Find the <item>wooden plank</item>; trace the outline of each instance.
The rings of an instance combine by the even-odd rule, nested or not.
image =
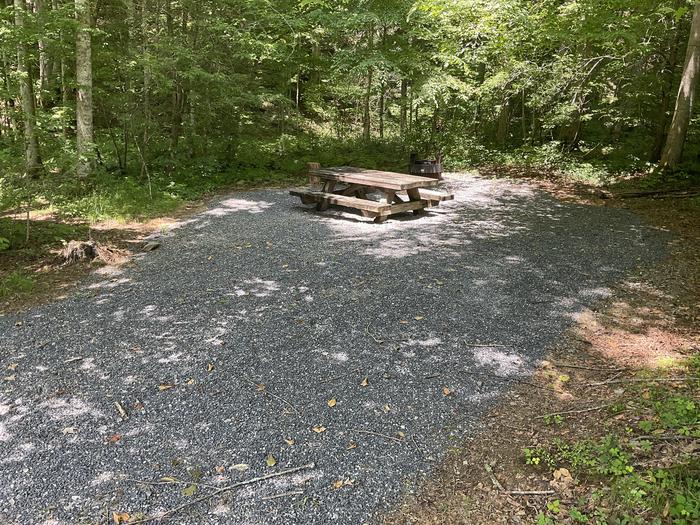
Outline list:
[[[353,184],[357,184],[384,189],[396,190],[399,191],[417,188],[434,187],[439,184],[439,180],[397,173],[348,167],[333,168],[315,169],[310,170],[310,175],[322,178],[326,180],[333,180]]]
[[[420,200],[416,201],[412,201],[396,204],[392,204],[388,214],[390,215],[410,211],[421,210],[429,205],[429,201],[425,200]]]
[[[424,189],[419,189],[419,192],[422,199],[441,202],[444,201],[454,200],[454,194],[447,193],[436,191]]]
[[[391,208],[390,204],[373,201],[369,200],[312,190],[303,188],[289,190],[290,195],[297,196],[303,199],[313,198],[317,202],[326,202],[330,204],[372,212],[380,214],[386,213]]]

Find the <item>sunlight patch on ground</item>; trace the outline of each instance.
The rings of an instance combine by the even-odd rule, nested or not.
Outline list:
[[[620,366],[635,368],[663,368],[672,363],[680,363],[688,357],[684,351],[693,348],[698,343],[689,337],[685,337],[671,330],[668,322],[657,316],[655,311],[646,307],[633,308],[626,303],[617,302],[613,306],[613,317],[606,319],[606,326],[596,317],[596,313],[589,310],[582,312],[578,317],[578,331],[580,336],[591,343],[603,357],[610,359]],[[643,332],[638,331],[643,326],[647,327]],[[656,318],[656,326],[652,326]]]
[[[91,406],[81,399],[73,397],[68,399],[54,398],[37,405],[41,408],[45,409],[47,414],[51,419],[60,421],[77,418],[83,416],[90,416],[98,418],[105,417],[101,411]]]
[[[493,347],[479,348],[473,351],[474,358],[479,365],[493,368],[496,375],[502,377],[507,377],[521,373],[524,369],[524,361],[522,357],[516,354],[512,353]]]
[[[227,216],[232,213],[243,212],[254,214],[262,213],[274,205],[272,203],[265,201],[255,201],[243,199],[230,198],[219,202],[220,206],[204,212],[205,215],[217,217]]]

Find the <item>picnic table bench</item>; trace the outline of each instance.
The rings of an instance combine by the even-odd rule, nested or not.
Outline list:
[[[440,202],[454,199],[453,194],[432,190],[439,185],[439,180],[412,175],[344,166],[340,167],[322,168],[313,165],[309,170],[309,177],[312,187],[308,188],[298,188],[290,190],[291,195],[300,197],[303,204],[315,204],[318,210],[322,211],[332,205],[359,210],[364,216],[373,217],[375,222],[382,223],[391,215],[411,211],[415,214],[421,214],[425,208],[439,205]],[[377,193],[381,196],[379,200],[370,197]]]

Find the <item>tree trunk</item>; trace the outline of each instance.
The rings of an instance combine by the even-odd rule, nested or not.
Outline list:
[[[406,130],[407,112],[407,95],[408,85],[406,79],[401,79],[400,96],[400,132],[402,139]]]
[[[90,0],[75,0],[75,14],[77,23],[76,46],[76,73],[77,95],[76,109],[77,151],[77,177],[82,178],[88,177],[93,168],[93,149],[94,145],[93,126],[92,75],[91,37],[90,31],[91,27]]]
[[[509,134],[511,113],[511,99],[507,97],[503,102],[499,113],[498,122],[496,133],[496,141],[497,145],[502,146],[506,143]]]
[[[363,115],[363,138],[368,141],[371,136],[371,119],[370,106],[371,94],[373,79],[373,69],[370,65],[367,72],[366,89],[363,106],[364,110]],[[374,28],[371,23],[368,30],[368,49],[371,55],[373,50],[374,42]]]
[[[681,30],[679,26],[669,40],[669,54],[665,65],[659,73],[665,77],[664,81],[662,85],[661,98],[658,111],[655,136],[654,141],[650,150],[649,158],[650,162],[655,163],[659,162],[666,140],[671,98],[675,76],[676,69],[678,64],[678,54]],[[678,8],[681,6],[682,0],[679,0],[674,7]]]
[[[50,71],[48,54],[46,48],[46,43],[43,37],[38,38],[39,60],[38,59],[39,72],[39,93],[38,97],[39,103],[43,108],[46,102],[45,99],[49,92],[49,75]],[[41,28],[45,23],[45,7],[44,0],[34,0],[34,5],[35,11],[38,17],[38,21]]]
[[[17,70],[19,78],[21,103],[23,118],[25,145],[25,165],[27,174],[33,177],[39,175],[42,170],[36,126],[36,109],[32,82],[27,64],[27,48],[25,43],[21,41],[17,47]],[[14,0],[14,6],[15,24],[21,31],[24,27],[26,8],[25,0]]]
[[[674,113],[660,164],[663,169],[672,170],[676,168],[681,160],[687,132],[691,117],[700,70],[700,1],[696,1],[693,16],[686,55],[685,64],[676,102]]]
[[[383,82],[380,87],[380,92],[379,107],[378,111],[379,115],[379,135],[382,140],[384,137],[384,127],[385,105],[385,86]]]
[[[150,123],[151,118],[150,97],[151,72],[150,67],[148,24],[148,13],[149,11],[148,0],[142,0],[141,17],[142,58],[143,62],[143,85],[142,102],[144,123],[143,126],[142,145],[140,149],[141,173],[141,177],[146,176],[149,155]]]

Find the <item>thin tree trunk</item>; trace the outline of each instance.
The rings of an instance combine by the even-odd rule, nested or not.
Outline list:
[[[400,132],[402,139],[406,130],[407,110],[407,93],[408,85],[406,79],[401,79],[400,96]]]
[[[94,151],[92,85],[92,56],[90,27],[91,29],[90,0],[75,0],[75,12],[77,24],[76,45],[76,72],[77,94],[76,112],[77,148],[77,174],[79,178],[84,178],[90,175],[93,168],[93,155]]]
[[[504,146],[507,140],[510,126],[511,108],[511,98],[506,98],[503,102],[499,113],[498,122],[496,133],[496,143],[500,146]]]
[[[144,64],[143,69],[143,91],[142,98],[144,123],[143,128],[142,145],[139,149],[139,156],[141,163],[141,178],[147,174],[147,167],[149,155],[149,137],[151,115],[150,100],[150,89],[151,77],[149,49],[148,24],[148,13],[149,11],[148,0],[143,0],[141,14],[142,59]]]
[[[384,127],[385,105],[385,86],[383,82],[380,87],[380,91],[379,108],[378,110],[379,114],[379,135],[382,140],[384,137]]]
[[[689,123],[691,118],[700,71],[700,1],[696,1],[695,5],[686,55],[684,70],[681,80],[672,121],[670,126],[666,143],[662,156],[660,164],[663,169],[672,170],[676,168],[681,160]]]
[[[363,106],[364,110],[363,115],[363,137],[367,142],[371,137],[371,119],[370,106],[371,94],[373,79],[373,69],[370,65],[367,72],[366,89]],[[368,30],[368,50],[372,55],[374,43],[374,27],[371,23]]]
[[[38,176],[43,169],[40,156],[38,139],[36,131],[36,109],[32,82],[27,64],[27,47],[24,42],[20,42],[17,47],[17,70],[19,78],[21,103],[23,118],[25,145],[25,165],[27,173],[31,176]],[[23,29],[26,10],[25,0],[14,0],[15,25],[21,30]]]
[[[49,63],[48,54],[46,50],[46,43],[43,37],[38,38],[39,59],[38,63],[39,69],[39,90],[38,99],[39,103],[43,108],[46,102],[45,99],[49,92]],[[34,0],[34,5],[35,11],[39,19],[40,28],[44,24],[45,6],[44,0]]]

